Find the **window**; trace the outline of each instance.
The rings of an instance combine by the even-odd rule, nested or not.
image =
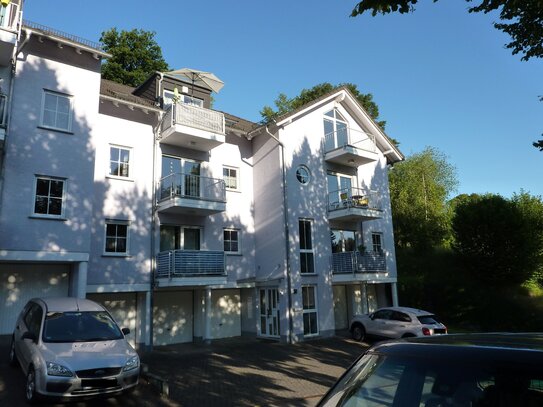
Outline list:
[[[224,251],[228,253],[233,253],[238,254],[241,252],[240,245],[240,234],[239,230],[235,229],[224,229],[223,233]]]
[[[131,149],[113,146],[110,146],[110,164],[109,175],[113,176],[129,178],[130,151]]]
[[[312,241],[311,230],[312,224],[311,220],[303,219],[299,219],[299,233],[300,255],[300,272],[304,274],[310,273],[314,273],[314,255],[312,247]]]
[[[381,253],[383,252],[382,241],[382,234],[380,233],[372,233],[372,247],[373,251],[377,253]]]
[[[31,303],[31,305],[27,313],[24,318],[25,324],[29,332],[33,334],[38,338],[39,336],[43,314],[43,311],[41,307],[35,303]]]
[[[173,196],[181,196],[200,197],[200,163],[195,161],[178,157],[162,155],[162,178],[160,182],[160,199],[164,199]]]
[[[72,119],[72,111],[73,109],[71,96],[55,92],[44,90],[42,105],[42,109],[41,126],[53,129],[67,131],[71,131]]]
[[[303,185],[305,185],[309,183],[311,179],[311,174],[308,168],[304,165],[301,165],[297,168],[296,173],[296,177],[299,182]]]
[[[333,109],[325,114],[324,121],[325,145],[325,149],[327,152],[344,146],[349,144],[349,137],[347,123],[337,109]]]
[[[238,177],[238,171],[240,171],[236,168],[230,167],[225,167],[227,166],[223,167],[223,178],[225,182],[226,186],[227,189],[236,190],[238,190],[239,186]]]
[[[302,286],[303,317],[304,331],[304,336],[318,335],[318,313],[316,307],[316,288],[313,286]]]
[[[129,226],[127,221],[122,221],[106,220],[106,232],[105,253],[115,255],[115,254],[126,255],[128,252],[128,226]]]
[[[36,182],[34,206],[34,214],[56,217],[62,217],[64,208],[63,202],[64,200],[64,194],[65,180],[56,178],[42,177],[37,177]]]
[[[188,250],[200,250],[200,240],[201,232],[199,227],[168,225],[160,225],[160,251],[179,250],[179,249]]]
[[[200,107],[203,107],[203,100],[189,95],[183,94],[179,94],[179,98],[178,102],[180,103],[192,105]],[[163,107],[165,110],[171,106],[173,102],[175,96],[173,91],[164,90],[163,97]]]
[[[331,229],[331,235],[332,253],[347,252],[354,252],[356,249],[356,236],[355,231]]]

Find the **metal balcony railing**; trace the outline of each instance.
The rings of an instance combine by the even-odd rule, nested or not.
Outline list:
[[[332,254],[332,270],[334,274],[357,273],[375,273],[386,272],[386,261],[385,254],[380,252],[368,252],[362,253],[358,251],[353,252],[340,252]]]
[[[218,134],[225,135],[225,121],[223,113],[202,107],[181,103],[175,103],[167,110],[162,123],[162,132],[178,124]]]
[[[375,141],[375,135],[355,129],[345,127],[329,133],[325,134],[323,143],[324,153],[326,153],[347,146],[351,146],[363,150],[373,152],[377,152],[377,147]]]
[[[23,26],[41,31],[45,33],[77,43],[81,44],[100,51],[104,51],[102,45],[99,43],[82,38],[53,28],[34,22],[25,19],[23,22]]]
[[[221,251],[178,250],[162,251],[157,256],[157,263],[156,278],[192,277],[197,276],[221,276],[226,274],[225,267],[225,253]]]
[[[223,179],[218,179],[196,175],[183,173],[173,173],[161,179],[159,183],[158,200],[162,201],[167,199],[171,199],[176,197],[219,202],[226,202],[226,187]]]
[[[382,210],[381,197],[376,191],[366,190],[360,188],[348,187],[350,188],[345,188],[335,191],[330,192],[328,195],[328,210],[330,211],[348,208],[356,208],[365,209]]]

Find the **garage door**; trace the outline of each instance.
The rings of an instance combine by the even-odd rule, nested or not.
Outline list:
[[[240,294],[239,290],[212,290],[212,306],[211,329],[211,334],[213,339],[241,336]]]
[[[69,290],[69,265],[44,265],[32,264],[26,265],[0,264],[0,335],[12,334],[17,317],[20,311],[29,299],[36,297],[68,296]]]
[[[167,292],[157,292],[154,294],[153,317],[153,341],[154,345],[164,345],[187,342],[193,342],[193,299],[191,291],[169,291]]]
[[[135,347],[136,341],[136,328],[137,308],[136,293],[108,293],[104,294],[87,294],[87,298],[105,306],[121,328],[130,328],[130,333],[127,338],[131,345]]]

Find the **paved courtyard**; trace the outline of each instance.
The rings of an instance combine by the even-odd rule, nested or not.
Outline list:
[[[143,356],[143,362],[148,365],[150,373],[155,374],[167,380],[171,402],[184,406],[314,406],[328,389],[354,360],[367,348],[367,344],[354,342],[346,337],[337,336],[332,338],[314,340],[292,345],[257,339],[236,338],[217,341],[210,345],[200,344],[186,344],[158,347],[152,352]]]

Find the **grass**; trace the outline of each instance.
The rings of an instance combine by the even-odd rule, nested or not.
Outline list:
[[[491,332],[495,331],[524,332],[543,331],[543,288],[534,283],[526,283],[522,285],[495,285],[490,282],[482,283],[460,264],[451,250],[441,249],[420,254],[398,250],[398,287],[400,304],[429,310],[436,313],[448,327],[450,333],[463,332]]]

